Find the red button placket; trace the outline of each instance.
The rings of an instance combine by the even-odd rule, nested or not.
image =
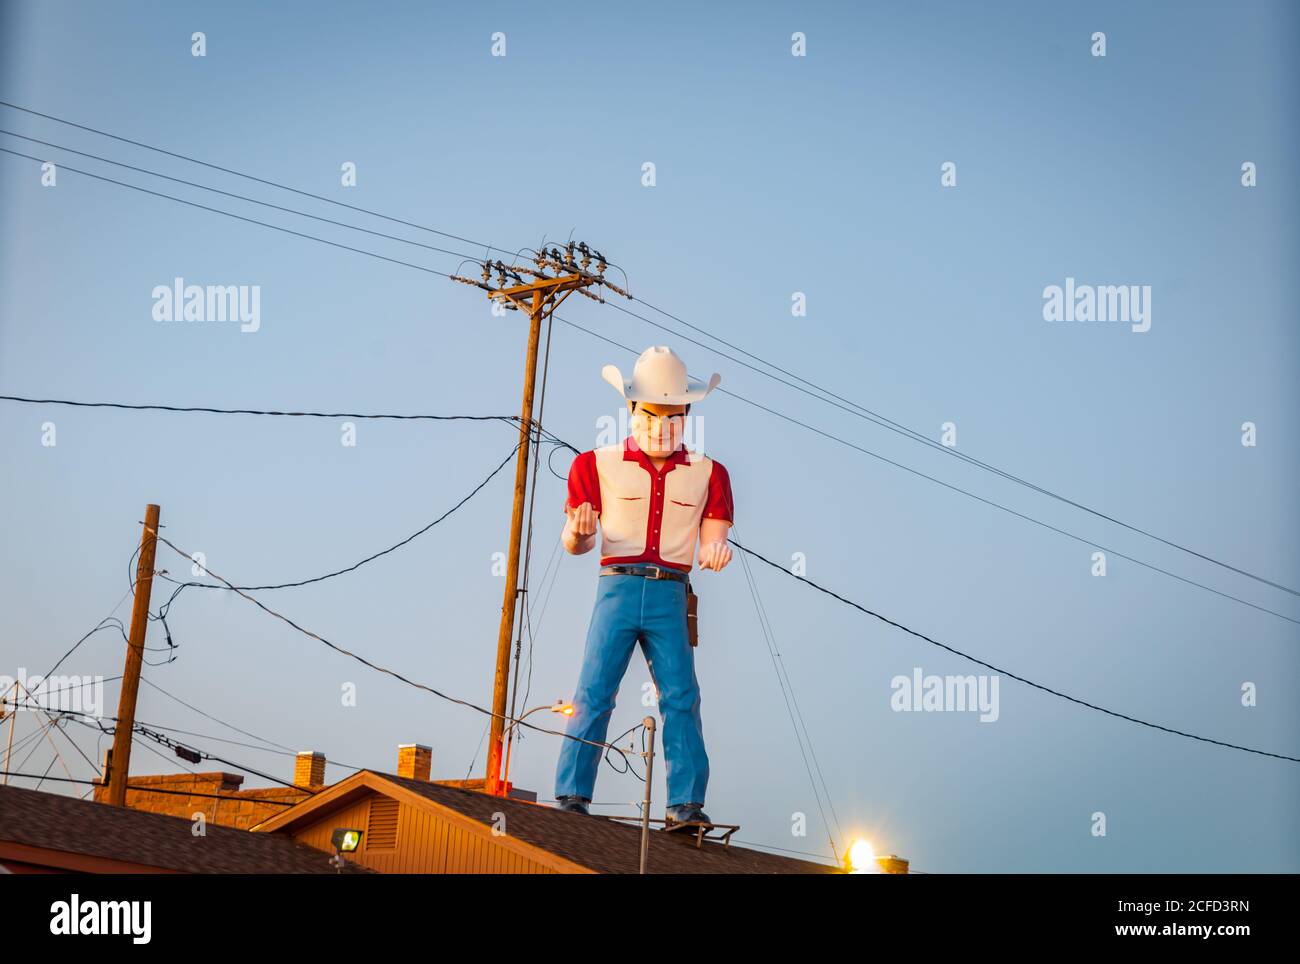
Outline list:
[[[652,491],[651,505],[652,511],[648,521],[651,529],[647,539],[647,551],[657,559],[661,559],[659,552],[660,532],[666,484],[665,475],[675,467],[675,463],[667,462],[661,470],[655,470],[652,464],[645,466],[651,475]]]

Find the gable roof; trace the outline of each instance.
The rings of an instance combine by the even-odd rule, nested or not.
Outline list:
[[[194,836],[190,820],[9,785],[0,785],[0,857],[73,869],[122,870],[123,863],[138,871],[165,870],[194,873],[335,873],[327,854],[286,837],[264,835],[208,823],[203,836]],[[346,872],[370,872],[350,863]]]
[[[279,834],[304,829],[373,792],[469,825],[500,847],[520,843],[522,852],[542,851],[557,858],[573,872],[639,873],[640,826],[604,817],[567,812],[542,805],[375,771],[361,770],[310,798],[252,828],[256,832]],[[651,832],[648,865],[651,873],[770,874],[841,873],[838,867],[743,848],[706,842],[699,850],[685,835]],[[505,814],[506,837],[491,835],[497,813]]]

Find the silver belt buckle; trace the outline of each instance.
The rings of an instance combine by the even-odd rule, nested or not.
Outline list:
[[[668,577],[663,574],[663,568],[656,566],[649,566],[650,573],[647,577],[656,580],[661,580]]]

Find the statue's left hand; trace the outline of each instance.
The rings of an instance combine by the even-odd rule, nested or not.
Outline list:
[[[709,569],[720,572],[732,559],[732,551],[726,540],[702,544],[699,555],[699,565],[701,569]]]

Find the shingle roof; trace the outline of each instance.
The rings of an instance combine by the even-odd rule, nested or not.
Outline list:
[[[254,833],[208,823],[204,836],[195,836],[187,819],[97,803],[60,794],[0,785],[0,841],[193,873],[335,873],[327,854],[283,836]],[[350,863],[346,872],[369,872]]]
[[[600,873],[639,873],[640,827],[598,816],[567,812],[551,807],[374,771],[370,772],[484,824],[492,825],[497,812],[505,814],[507,834]],[[798,874],[839,872],[837,867],[748,849],[733,843],[729,847],[707,842],[699,849],[683,835],[651,831],[648,866],[651,873],[684,874]]]

